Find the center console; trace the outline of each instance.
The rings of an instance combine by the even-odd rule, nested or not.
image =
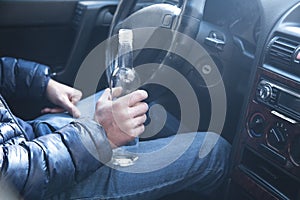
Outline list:
[[[235,151],[234,154],[233,167],[229,187],[229,199],[300,199],[300,27],[300,21],[299,17],[300,11],[300,5],[293,8],[281,19],[272,32],[265,49],[261,64],[258,68],[255,75],[255,80],[251,92],[250,100],[247,106],[246,113],[246,117],[234,147]]]

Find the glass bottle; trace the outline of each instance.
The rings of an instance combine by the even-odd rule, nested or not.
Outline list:
[[[130,93],[136,90],[140,85],[140,79],[133,66],[133,34],[132,30],[128,29],[120,29],[118,37],[119,39],[118,53],[116,61],[110,79],[110,84],[111,92],[113,88],[121,88],[122,91],[120,97]],[[129,145],[131,149],[137,148],[138,141],[137,143],[138,137],[136,140],[130,143],[125,146],[117,148],[113,150],[112,163],[114,165],[124,167],[128,166],[133,165],[138,158],[137,154],[126,150]]]

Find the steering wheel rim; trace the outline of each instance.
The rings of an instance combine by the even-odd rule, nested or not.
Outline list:
[[[108,38],[109,36],[109,38],[113,36],[115,31],[114,31],[116,26],[127,17],[128,17],[130,13],[132,13],[133,10],[136,5],[136,4],[138,0],[134,0],[128,1],[124,0],[120,0],[115,12],[110,26],[109,33]]]
[[[179,0],[178,7],[182,8],[181,9],[181,13],[180,13],[175,25],[173,29],[175,32],[177,31],[187,35],[194,39],[195,39],[196,36],[198,32],[201,20],[202,20],[203,12],[206,0]],[[129,1],[125,0],[120,0],[120,1],[115,12],[112,22],[110,26],[109,35],[107,36],[111,37],[116,33],[115,29],[117,25],[118,24],[129,16],[133,11],[138,1],[139,0],[133,0]]]
[[[181,40],[177,40],[177,33],[186,34],[189,38],[196,39],[202,19],[205,4],[206,0],[179,0],[178,6],[181,10],[179,14],[174,21],[173,25],[169,28],[176,34],[172,34],[171,39],[173,41],[169,49],[175,48],[175,45],[179,43],[183,44],[186,42]],[[113,36],[117,34],[117,27],[120,28],[120,24],[125,21],[125,19],[135,12],[133,12],[138,0],[133,0],[129,1],[125,0],[120,0],[114,15],[112,22],[110,26],[108,38],[113,38]],[[107,77],[109,77],[112,71],[113,65],[114,56],[112,53],[113,45],[110,41],[107,46],[106,58],[107,60]],[[170,53],[167,54],[161,63],[163,64],[167,61],[169,57],[171,57]]]

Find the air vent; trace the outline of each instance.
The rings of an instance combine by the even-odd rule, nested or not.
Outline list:
[[[270,43],[268,57],[268,63],[275,66],[286,67],[290,67],[294,58],[294,55],[297,48],[300,44],[300,43],[286,38],[280,37],[276,37],[272,39]]]

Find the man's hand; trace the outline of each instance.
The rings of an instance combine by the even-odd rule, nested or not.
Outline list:
[[[102,125],[106,132],[109,140],[113,148],[124,145],[138,136],[143,133],[145,128],[144,123],[146,120],[146,113],[148,109],[148,105],[142,101],[146,99],[148,96],[147,92],[143,90],[138,90],[131,93],[127,95],[120,97],[113,101],[109,89],[106,89],[102,95],[97,102],[96,106],[95,119],[97,121]],[[113,96],[117,96],[121,94],[120,88],[118,88],[113,91]]]
[[[60,83],[51,79],[50,78],[46,91],[46,95],[49,101],[54,104],[58,106],[59,107],[53,108],[45,108],[40,112],[45,113],[57,113],[67,111],[74,117],[76,118],[80,117],[80,112],[76,106],[77,102],[81,99],[82,95],[81,91]]]

